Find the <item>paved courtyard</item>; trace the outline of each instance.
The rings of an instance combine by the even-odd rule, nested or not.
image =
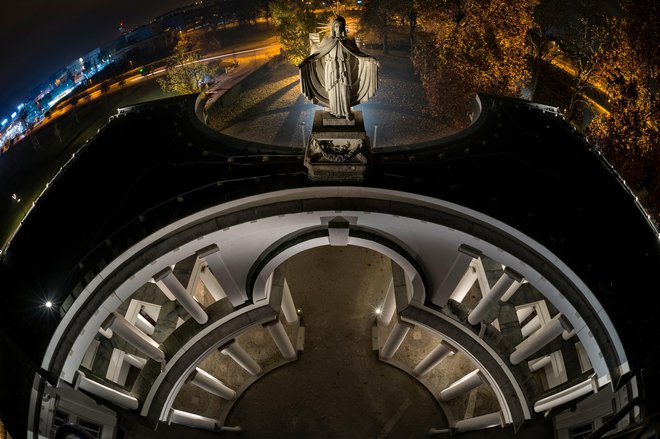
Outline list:
[[[215,103],[210,109],[209,125],[228,135],[255,142],[300,148],[304,146],[303,131],[306,139],[310,134],[314,111],[323,108],[310,102],[301,95],[297,67],[283,62],[272,62],[269,66],[256,73]],[[432,140],[451,134],[425,112],[423,87],[414,73],[408,54],[404,52],[393,52],[388,55],[372,53],[380,62],[379,87],[375,95],[367,102],[354,107],[355,111],[363,111],[366,132],[375,148],[416,143]]]

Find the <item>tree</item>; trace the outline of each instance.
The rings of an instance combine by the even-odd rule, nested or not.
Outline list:
[[[390,27],[395,23],[395,19],[403,27],[407,19],[409,26],[409,30],[411,37],[411,41],[416,22],[415,14],[412,0],[369,0],[364,7],[364,11],[360,18],[360,27],[367,29],[377,36],[381,39],[382,49],[385,54],[389,53],[389,44],[388,40]]]
[[[456,129],[465,126],[469,119],[471,104],[469,96],[477,91],[502,95],[518,96],[528,79],[526,34],[533,25],[533,9],[538,0],[523,0],[512,2],[505,0],[416,0],[414,6],[417,16],[417,33],[414,40],[412,58],[424,86],[430,111],[450,127]]]
[[[197,51],[193,50],[192,43],[184,36],[182,36],[175,47],[173,53],[168,62],[167,67],[167,71],[164,77],[157,79],[162,90],[167,93],[183,94],[198,93],[202,91],[206,78],[215,76],[216,71],[204,63],[199,61],[200,57]]]
[[[271,1],[270,9],[282,47],[283,52],[289,62],[295,65],[299,63],[310,54],[310,49],[309,34],[316,31],[318,21],[327,17],[319,16],[299,2],[288,0]]]
[[[657,42],[660,37],[660,8],[654,0],[630,0],[623,3],[623,12],[621,18],[611,20],[608,26],[611,33],[611,39],[605,48],[603,62],[597,75],[607,86],[609,112],[594,118],[587,128],[587,137],[601,148],[607,159],[637,193],[652,213],[656,222],[660,223],[660,132],[660,108],[657,85],[660,74],[660,62]]]
[[[535,26],[527,33],[527,38],[530,49],[530,61],[532,77],[530,88],[532,92],[532,100],[536,99],[540,79],[545,66],[553,62],[561,52],[557,43],[558,34],[560,33],[568,19],[566,12],[568,8],[567,2],[570,0],[542,0],[534,10]]]
[[[605,23],[605,16],[595,8],[597,7],[592,0],[580,0],[575,6],[575,12],[578,20],[572,20],[568,26],[566,36],[560,42],[561,50],[565,53],[573,68],[571,79],[571,89],[565,112],[565,117],[570,122],[576,118],[578,106],[583,96],[592,83],[596,72],[600,69],[603,64],[606,44],[609,37]]]

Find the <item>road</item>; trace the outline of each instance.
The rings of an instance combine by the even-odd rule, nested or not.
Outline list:
[[[152,81],[166,73],[166,59],[143,66],[138,66],[121,75],[90,87],[76,95],[74,99],[69,99],[55,109],[50,116],[41,123],[40,127],[44,126],[79,106],[99,98],[105,94],[109,94],[134,85],[138,82],[142,83]],[[270,58],[278,54],[281,46],[276,37],[272,36],[264,40],[251,42],[230,48],[226,48],[207,55],[193,63],[203,63],[207,64],[218,63],[228,60],[232,60],[241,64],[259,59]],[[150,71],[144,75],[140,70]]]
[[[5,248],[8,241],[52,178],[80,147],[105,124],[111,115],[116,114],[117,108],[166,97],[156,82],[156,78],[165,73],[154,68],[151,74],[143,76],[137,67],[110,81],[106,91],[101,92],[102,84],[96,84],[81,93],[75,103],[71,100],[65,102],[27,136],[0,155],[0,249]],[[236,59],[239,64],[244,66],[278,54],[280,46],[271,34],[266,37],[251,35],[251,40],[244,43],[236,44],[205,56],[203,62],[212,63]]]

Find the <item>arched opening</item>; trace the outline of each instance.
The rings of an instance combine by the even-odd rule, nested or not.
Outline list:
[[[434,396],[411,376],[379,360],[374,328],[392,280],[391,259],[370,249],[354,246],[323,246],[300,252],[286,261],[285,278],[305,329],[305,348],[296,362],[275,370],[252,385],[235,404],[226,421],[226,425],[242,425],[245,437],[265,437],[269,435],[318,435],[328,437],[372,437],[384,432],[395,437],[405,434],[426,435],[430,426],[447,427],[448,421]],[[408,350],[402,350],[397,355],[407,355]]]

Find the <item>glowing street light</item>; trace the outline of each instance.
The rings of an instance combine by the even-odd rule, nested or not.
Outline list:
[[[45,307],[48,308],[52,308],[53,304],[53,302],[49,300],[45,302]]]

